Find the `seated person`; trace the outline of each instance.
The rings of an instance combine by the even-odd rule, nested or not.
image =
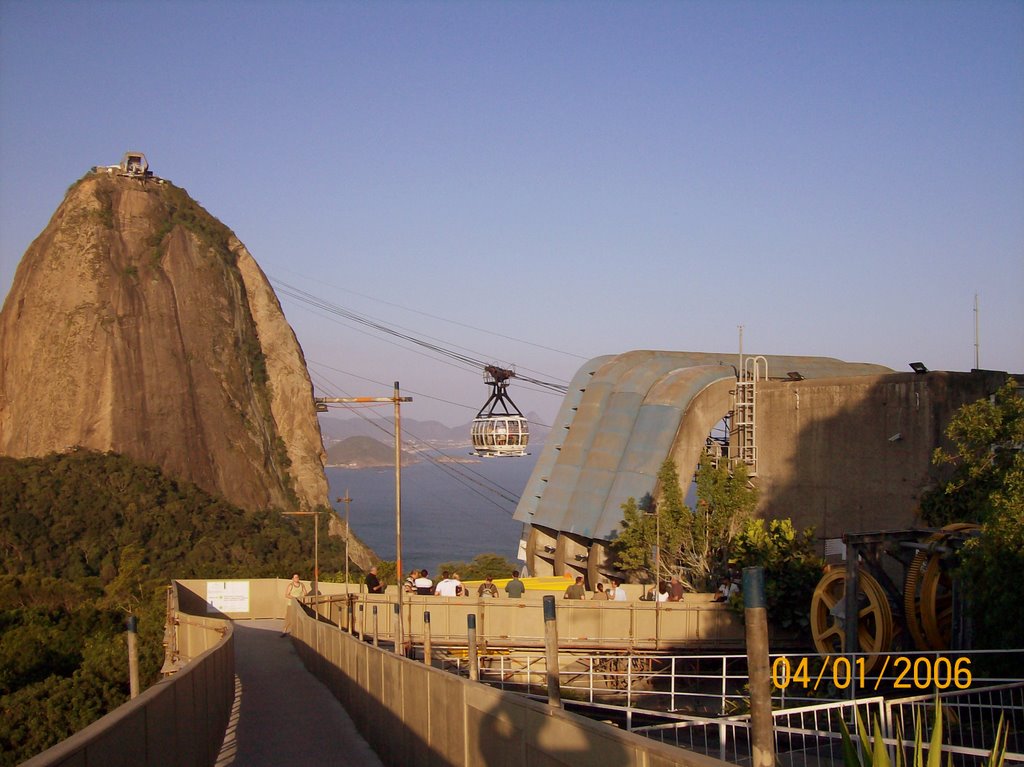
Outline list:
[[[715,598],[711,601],[718,602],[726,602],[735,594],[739,593],[739,587],[728,577],[723,577],[720,582]]]

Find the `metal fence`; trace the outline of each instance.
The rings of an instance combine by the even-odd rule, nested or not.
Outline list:
[[[882,656],[858,655],[772,654],[773,708],[781,709],[882,696],[889,698],[922,694],[928,696],[1018,682],[1021,676],[1006,674],[1006,668],[1024,668],[1024,650],[945,653],[905,653]],[[746,655],[678,655],[569,652],[561,651],[559,677],[563,693],[574,699],[594,703],[614,702],[619,707],[644,711],[677,712],[706,717],[730,716],[746,711],[749,697]],[[546,684],[546,661],[539,651],[479,649],[480,678],[500,688],[526,691]],[[434,654],[455,673],[465,673],[467,652],[448,649]]]
[[[882,741],[891,749],[902,748],[905,752],[914,749],[915,722],[920,720],[927,752],[928,738],[938,714],[943,720],[943,753],[952,755],[957,765],[981,764],[991,751],[998,722],[1002,719],[1008,733],[1005,760],[1007,764],[1024,764],[1024,681],[1013,684],[886,701],[882,696],[773,711],[777,763],[786,767],[819,767],[823,764],[843,764],[841,725],[845,723],[854,743],[859,744],[857,721],[862,721],[874,738],[877,726]],[[688,721],[637,727],[633,731],[661,741],[742,765],[752,763],[749,715],[719,719],[692,719]],[[941,707],[936,707],[936,697],[941,700]]]
[[[1008,726],[1007,763],[1024,760],[1024,681],[1006,676],[1005,669],[1020,668],[1024,651],[975,652],[967,653],[907,653],[883,656],[831,656],[780,654],[772,657],[774,732],[779,763],[788,767],[809,767],[842,762],[841,720],[857,742],[857,714],[870,729],[876,721],[889,748],[912,747],[916,715],[927,733],[934,724],[936,698],[941,700],[944,729],[943,751],[956,755],[957,766],[975,764],[991,750],[1000,715]],[[620,726],[672,744],[742,765],[751,760],[750,723],[744,712],[748,704],[746,656],[660,655],[563,652],[560,656],[559,678],[563,700],[595,717],[616,721]],[[479,653],[479,679],[492,685],[528,694],[539,691],[547,684],[546,658],[537,652],[504,651]],[[466,673],[466,654],[449,650],[440,655],[440,664],[455,673]]]

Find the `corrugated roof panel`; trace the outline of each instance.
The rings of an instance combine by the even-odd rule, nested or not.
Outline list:
[[[549,482],[546,492],[552,498],[550,507],[545,496],[539,504],[534,517],[549,520],[543,524],[563,530],[589,536],[600,518],[605,504],[605,500],[623,451],[633,430],[633,423],[648,389],[664,370],[673,366],[665,352],[637,351],[618,356],[598,369],[582,398],[569,435],[556,461],[557,466],[578,467],[579,471],[572,474],[560,473]],[[570,498],[556,524],[552,520],[559,515],[553,505],[565,497],[567,491]],[[570,488],[562,487],[562,482],[576,483]]]
[[[646,473],[628,472],[619,471],[616,475],[606,501],[606,508],[614,503],[614,499],[621,499],[615,507],[614,513],[610,511],[603,513],[591,536],[593,539],[611,540],[615,538],[621,530],[620,523],[622,517],[621,504],[631,497],[639,501],[648,493],[653,494],[657,477]]]
[[[558,530],[564,529],[563,525],[581,470],[579,466],[556,463],[542,496],[537,505],[535,514],[531,522]]]
[[[594,537],[594,528],[599,518],[605,497],[615,478],[615,471],[586,468],[581,471],[573,493],[570,509],[571,513],[566,515],[560,529],[588,537]]]
[[[569,508],[562,524],[564,529],[587,535],[583,530],[593,530],[601,515],[607,493],[610,488],[627,444],[635,427],[634,421],[643,399],[641,394],[630,391],[615,391],[608,398],[600,421],[597,425],[591,445],[584,456],[579,481],[573,493]]]
[[[595,381],[586,391],[578,407],[576,415],[569,433],[562,447],[558,462],[582,466],[586,455],[597,433],[598,426],[607,406],[612,390],[611,383]]]
[[[676,369],[663,376],[652,386],[639,411],[629,442],[623,451],[615,482],[609,490],[598,522],[594,525],[595,537],[604,538],[615,534],[619,530],[622,517],[621,505],[630,497],[640,500],[647,493],[653,493],[662,463],[671,451],[684,414],[694,400],[709,386],[721,380],[735,379],[732,368],[718,365],[703,365]]]
[[[652,468],[655,476],[671,447],[682,417],[682,410],[679,406],[659,405],[645,405],[640,409],[633,433],[622,453],[618,468],[619,471],[650,473]]]
[[[521,497],[513,517],[525,523],[531,523],[535,517],[540,498],[544,495],[562,446],[568,437],[570,427],[574,419],[581,399],[595,372],[604,364],[614,358],[614,355],[603,355],[590,360],[579,369],[571,381],[554,423]]]

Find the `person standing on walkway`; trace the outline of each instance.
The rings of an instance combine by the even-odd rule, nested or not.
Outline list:
[[[459,584],[450,576],[449,571],[443,571],[442,575],[442,579],[438,581],[434,589],[434,594],[438,596],[447,597],[454,597],[458,595],[457,589]]]
[[[416,593],[415,581],[420,575],[419,570],[413,569],[405,580],[403,587],[404,593]]]
[[[293,599],[305,597],[307,590],[301,581],[298,573],[294,573],[291,579],[285,587],[284,597],[286,602],[285,615],[285,622],[284,629],[281,636],[287,636],[294,628],[294,608]]]
[[[433,594],[433,581],[429,578],[427,569],[422,569],[419,576],[414,581],[417,595],[429,595]]]
[[[499,596],[497,587],[493,582],[493,576],[488,575],[483,583],[480,584],[478,588],[478,598],[496,598]]]
[[[584,580],[582,576],[577,576],[574,583],[567,588],[563,595],[563,599],[572,599],[583,600],[585,597]]]
[[[673,575],[670,579],[668,601],[671,602],[683,602],[684,589],[677,575]]]
[[[365,578],[365,583],[368,593],[373,594],[380,594],[384,593],[384,586],[379,580],[377,568],[376,566],[372,566],[367,574]]]
[[[610,594],[609,599],[613,601],[627,601],[627,596],[625,590],[622,588],[621,583],[618,579],[612,579],[611,584],[611,588],[607,591]]]
[[[512,579],[505,585],[505,590],[509,598],[521,598],[525,590],[525,585],[519,578],[519,571],[517,570],[512,572]]]

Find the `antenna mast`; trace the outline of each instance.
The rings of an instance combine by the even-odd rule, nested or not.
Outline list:
[[[974,366],[975,370],[980,369],[980,343],[979,320],[979,301],[977,291],[974,296],[974,303],[975,345],[975,362]]]

